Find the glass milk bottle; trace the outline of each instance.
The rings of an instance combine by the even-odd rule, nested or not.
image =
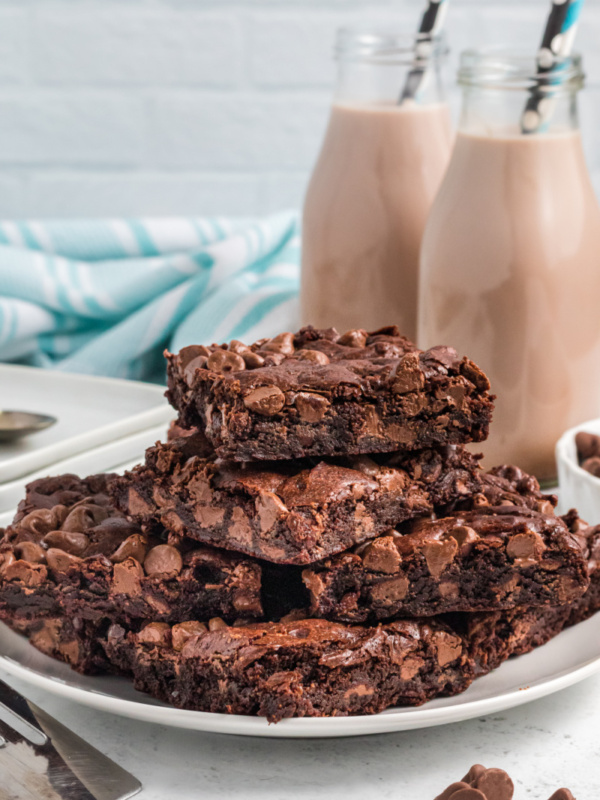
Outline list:
[[[534,59],[496,51],[463,53],[459,75],[464,94],[462,115],[450,165],[431,212],[422,245],[418,342],[424,348],[443,342],[466,354],[487,372],[497,400],[489,441],[482,446],[486,466],[513,462],[547,483],[555,478],[554,445],[566,428],[600,414],[600,211],[585,164],[577,116],[577,93],[583,86],[581,59],[575,56],[556,63],[559,82],[539,89],[541,129],[531,111],[522,113],[536,84]],[[520,120],[534,132],[522,133]]]
[[[416,37],[370,35],[341,30],[337,39],[338,82],[327,133],[306,194],[303,219],[301,301],[303,323],[323,327],[335,326],[341,331],[358,327],[374,330],[384,325],[396,324],[411,339],[416,335],[418,256],[426,219],[450,157],[452,138],[450,116],[443,94],[439,69],[446,50],[439,38],[427,45],[422,57],[415,59]],[[419,87],[415,99],[399,102],[408,76]]]

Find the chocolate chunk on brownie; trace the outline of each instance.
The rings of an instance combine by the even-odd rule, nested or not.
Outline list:
[[[403,621],[372,628],[346,626],[321,620],[305,620],[257,624],[238,627],[219,626],[212,630],[193,622],[175,626],[151,623],[134,635],[115,625],[109,631],[105,647],[110,658],[120,669],[132,672],[136,687],[178,707],[213,712],[265,716],[273,722],[289,717],[371,714],[395,705],[418,705],[433,697],[457,693],[466,689],[471,681],[472,672],[463,640],[440,622]]]
[[[199,427],[223,459],[240,461],[293,459],[311,456],[329,456],[414,450],[486,439],[493,405],[487,376],[467,358],[459,358],[453,348],[437,347],[421,352],[393,326],[370,333],[355,329],[340,336],[335,329],[317,330],[310,327],[258,341],[248,347],[237,340],[226,345],[188,346],[176,354],[168,354],[168,399],[179,414],[180,423],[186,428]]]
[[[207,619],[216,615],[232,620],[242,617],[254,619],[262,617],[261,592],[261,566],[254,560],[204,547],[185,539],[169,544],[159,535],[145,533],[115,508],[108,495],[108,486],[115,476],[101,475],[80,479],[72,474],[40,480],[30,484],[13,523],[6,530],[0,544],[0,617],[9,616],[16,610],[33,618],[79,615],[92,621],[107,617],[114,621],[164,620],[173,623],[190,618]]]
[[[600,526],[590,527],[580,520],[576,512],[572,511],[562,518],[574,537],[578,540],[587,563],[590,583],[585,593],[571,602],[560,605],[509,609],[497,612],[450,615],[447,619],[453,628],[467,639],[472,660],[477,674],[484,674],[495,668],[510,656],[520,655],[546,643],[566,628],[586,620],[600,609]]]
[[[481,487],[476,458],[461,446],[422,451],[404,456],[381,456],[376,460],[362,455],[333,461],[265,462],[242,465],[197,457],[194,436],[165,444],[159,443],[147,451],[146,463],[112,482],[111,488],[117,505],[132,518],[146,526],[156,522],[175,534],[277,563],[307,564],[376,536],[400,521],[432,512],[435,507],[475,493]]]
[[[411,521],[349,552],[342,553],[307,568],[302,575],[311,596],[311,611],[315,616],[351,622],[361,622],[404,616],[427,616],[453,611],[474,611],[502,609],[518,606],[558,605],[573,601],[584,593],[589,582],[584,555],[580,544],[560,518],[534,511],[526,507],[486,506],[473,511],[457,511],[446,517]]]

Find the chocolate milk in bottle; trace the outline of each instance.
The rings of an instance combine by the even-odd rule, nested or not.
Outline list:
[[[424,348],[443,342],[470,356],[488,375],[497,400],[489,441],[476,447],[485,453],[485,466],[513,462],[548,483],[555,478],[554,445],[566,428],[600,415],[600,209],[587,172],[577,120],[576,94],[582,85],[581,60],[575,56],[561,62],[561,82],[547,96],[542,108],[549,117],[535,133],[523,134],[519,126],[520,115],[535,79],[533,60],[495,53],[464,53],[459,77],[465,91],[463,112],[450,165],[430,215],[422,246],[418,342]]]
[[[367,35],[342,30],[338,37],[339,80],[326,136],[306,194],[303,218],[301,304],[303,322],[322,327],[377,329],[385,324],[396,324],[410,339],[416,336],[417,285],[419,252],[427,216],[449,160],[452,141],[450,115],[441,90],[440,66],[445,50],[441,41],[434,41],[426,65],[426,74],[416,98],[401,103],[399,99],[408,74],[414,67],[414,38]]]

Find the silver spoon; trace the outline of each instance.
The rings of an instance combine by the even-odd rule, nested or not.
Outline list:
[[[44,430],[57,422],[56,418],[52,416],[21,411],[7,410],[4,411],[0,410],[0,442],[8,442]]]

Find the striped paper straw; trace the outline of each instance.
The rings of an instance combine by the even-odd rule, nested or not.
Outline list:
[[[524,134],[538,132],[550,116],[553,104],[545,102],[549,93],[542,91],[543,87],[560,82],[560,69],[556,65],[556,59],[567,57],[572,50],[583,0],[553,0],[541,44],[537,56],[537,73],[539,77],[538,86],[532,90],[521,119],[521,129]]]
[[[400,99],[400,103],[416,98],[419,92],[423,87],[427,75],[426,61],[432,52],[432,41],[443,29],[449,0],[428,0],[426,8],[423,14],[418,32],[418,40],[415,50],[415,58],[423,62],[423,66],[415,66],[408,74]]]

